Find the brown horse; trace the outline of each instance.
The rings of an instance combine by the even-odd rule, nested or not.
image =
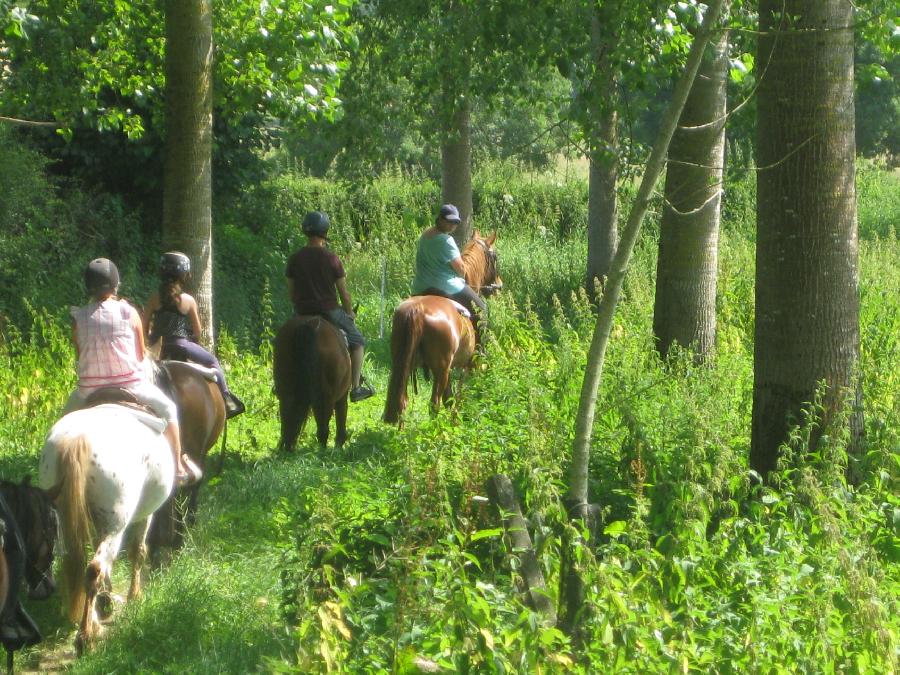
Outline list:
[[[432,410],[437,411],[442,403],[446,403],[450,396],[449,380],[451,368],[470,368],[476,345],[475,332],[472,321],[460,312],[456,303],[441,295],[412,296],[400,303],[393,315],[391,339],[391,370],[384,415],[385,422],[401,424],[402,413],[408,405],[407,387],[408,379],[420,365],[430,372],[433,382],[431,400]],[[497,268],[497,254],[494,248],[496,233],[484,238],[477,230],[462,252],[466,283],[476,292],[485,294],[503,287]]]
[[[177,403],[182,449],[202,470],[205,466],[207,455],[225,428],[225,405],[221,394],[208,369],[180,361],[161,361],[156,363],[155,379],[157,384]],[[185,525],[190,523],[195,515],[200,486],[196,484],[176,490],[155,514],[148,536],[148,545],[157,563],[161,547],[175,548],[182,544]]]
[[[349,391],[351,383],[351,362],[345,338],[327,319],[317,316],[300,316],[294,315],[279,329],[274,346],[274,377],[275,393],[279,400],[281,433],[278,450],[292,450],[312,408],[317,426],[317,440],[323,448],[328,443],[330,419],[334,413],[336,421],[335,445],[340,448],[347,439],[346,423]]]

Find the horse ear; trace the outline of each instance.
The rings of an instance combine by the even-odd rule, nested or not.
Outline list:
[[[486,242],[488,246],[493,246],[497,238],[497,233],[495,230],[488,238]]]
[[[22,487],[27,487],[31,485],[31,476],[30,474],[26,474],[23,478],[21,482]]]
[[[479,230],[476,227],[473,232],[473,236],[472,234],[473,239],[481,239],[483,238]]]

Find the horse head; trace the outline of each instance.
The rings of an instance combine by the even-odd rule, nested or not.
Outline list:
[[[503,283],[498,270],[498,254],[495,247],[497,236],[496,232],[484,237],[476,228],[469,243],[465,248],[464,259],[468,258],[466,281],[475,291],[488,296],[502,289]]]
[[[53,576],[54,553],[59,533],[58,515],[53,507],[54,490],[46,491],[30,484],[30,479],[27,475],[20,485],[5,480],[0,487],[15,520],[25,548],[25,567],[24,574],[29,590],[28,596],[33,599],[42,600],[50,596],[56,589],[56,583]]]

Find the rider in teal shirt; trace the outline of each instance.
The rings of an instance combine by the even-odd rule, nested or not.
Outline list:
[[[434,226],[428,228],[420,237],[417,248],[415,276],[412,285],[412,293],[417,295],[432,294],[443,295],[459,302],[477,319],[479,313],[487,311],[485,301],[465,282],[462,258],[457,245],[451,234],[461,220],[457,208],[450,203],[442,206]]]

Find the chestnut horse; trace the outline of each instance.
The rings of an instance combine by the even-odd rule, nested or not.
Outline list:
[[[349,392],[351,383],[351,362],[345,338],[336,327],[323,317],[294,315],[279,329],[274,346],[274,385],[279,404],[281,433],[278,450],[292,450],[312,408],[317,426],[317,440],[322,447],[327,446],[330,420],[333,414],[336,420],[335,446],[341,447],[347,439],[346,424]]]
[[[470,368],[476,345],[475,332],[472,320],[463,314],[457,302],[438,295],[422,295],[408,298],[399,304],[393,315],[391,339],[391,371],[384,413],[384,422],[401,424],[402,413],[408,405],[407,386],[409,378],[420,365],[430,372],[433,381],[431,400],[432,410],[437,411],[450,397],[449,379],[451,368]],[[467,284],[478,294],[501,288],[502,282],[497,271],[496,233],[485,238],[476,230],[461,254]]]
[[[201,366],[180,361],[167,360],[155,362],[154,381],[177,403],[182,449],[205,473],[207,455],[225,428],[225,408],[223,399],[214,379],[215,371]],[[177,489],[155,514],[147,539],[154,563],[158,563],[162,547],[177,548],[183,541],[185,525],[190,523],[195,515],[200,487],[200,483]]]

